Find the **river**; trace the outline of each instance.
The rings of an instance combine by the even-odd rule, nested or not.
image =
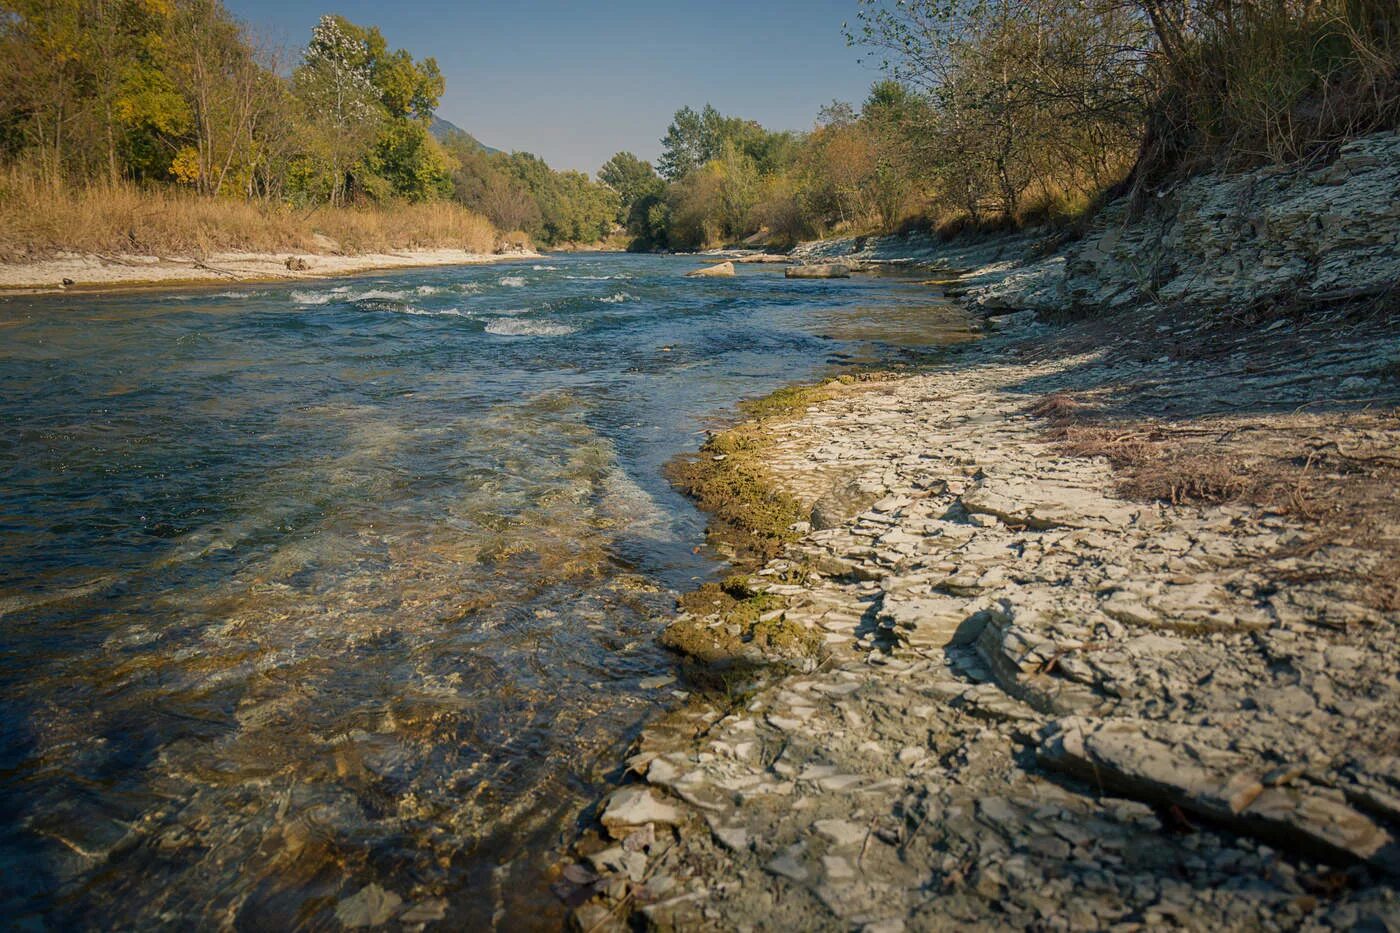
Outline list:
[[[372,882],[455,928],[558,928],[563,913],[549,895],[545,870],[582,811],[601,791],[642,720],[684,690],[655,637],[678,592],[721,572],[715,556],[702,547],[704,519],[660,477],[665,461],[696,446],[736,400],[861,361],[915,358],[968,335],[962,313],[907,276],[785,281],[779,267],[742,267],[736,279],[686,280],[693,258],[579,254],[494,266],[442,267],[311,283],[0,299],[0,906],[15,928],[337,928],[336,905]]]

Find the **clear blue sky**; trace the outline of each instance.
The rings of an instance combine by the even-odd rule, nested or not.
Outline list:
[[[362,25],[378,25],[392,46],[406,48],[417,57],[435,56],[448,83],[438,113],[497,149],[534,151],[555,167],[592,171],[616,151],[626,149],[653,161],[671,115],[682,106],[711,103],[727,114],[744,116],[776,129],[809,129],[820,107],[836,98],[858,104],[878,74],[857,62],[857,51],[845,46],[841,23],[856,20],[857,0],[760,0],[568,2],[564,0],[400,0],[388,3],[365,0],[226,0],[228,7],[262,39],[290,49],[304,45],[317,18],[334,12]]]

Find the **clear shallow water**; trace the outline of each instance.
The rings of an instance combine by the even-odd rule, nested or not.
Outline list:
[[[441,898],[450,926],[555,927],[561,919],[542,872],[577,813],[596,795],[642,718],[672,697],[640,683],[673,667],[653,638],[677,591],[719,569],[700,544],[704,520],[659,478],[663,462],[698,445],[704,425],[739,399],[858,360],[897,356],[965,337],[963,317],[908,279],[788,281],[773,267],[744,267],[736,280],[682,280],[695,261],[668,257],[575,255],[522,264],[423,270],[291,286],[0,300],[0,908],[9,922],[29,929],[118,926],[336,928],[335,904],[374,881],[412,904]]]

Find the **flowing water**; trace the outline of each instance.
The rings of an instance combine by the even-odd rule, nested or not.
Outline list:
[[[0,913],[16,928],[164,927],[337,928],[336,905],[372,882],[455,927],[558,927],[562,913],[549,897],[545,869],[580,812],[600,792],[644,716],[671,701],[680,685],[656,686],[673,665],[653,639],[677,592],[721,569],[700,545],[704,520],[659,477],[663,462],[700,444],[702,430],[736,401],[859,359],[880,359],[967,337],[961,314],[906,278],[787,282],[772,267],[745,267],[734,280],[682,280],[693,259],[579,255],[506,265],[431,269],[324,282],[197,291],[0,299]]]

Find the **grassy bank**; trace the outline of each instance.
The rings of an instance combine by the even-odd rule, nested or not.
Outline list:
[[[373,207],[295,209],[289,206],[224,198],[210,198],[168,188],[144,188],[127,184],[55,188],[14,172],[0,178],[0,261],[14,263],[41,260],[65,251],[104,255],[197,256],[220,252],[250,252],[367,253],[414,249],[449,248],[488,254],[496,250],[499,234],[487,219],[452,202],[394,203]]]

